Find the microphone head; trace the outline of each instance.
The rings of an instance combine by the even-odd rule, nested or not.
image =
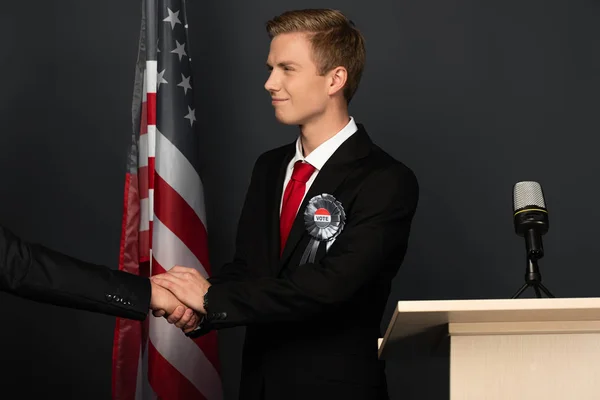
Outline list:
[[[525,208],[535,208],[546,209],[543,192],[540,183],[533,181],[523,181],[515,184],[513,194],[513,211],[516,212]]]
[[[514,221],[515,231],[519,236],[523,236],[527,232],[532,230],[541,235],[547,233],[549,226],[548,211],[547,211],[543,193],[541,186],[538,182],[530,181],[523,181],[515,184],[513,194],[513,209],[514,213],[513,217]]]

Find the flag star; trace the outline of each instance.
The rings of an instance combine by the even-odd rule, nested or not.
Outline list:
[[[157,81],[157,92],[161,84],[168,84],[168,82],[165,78],[164,80],[164,76],[166,69],[163,69],[159,74],[158,72]]]
[[[182,78],[182,82],[177,85],[178,86],[183,87],[184,89],[185,94],[187,94],[187,89],[191,90],[192,88],[190,84],[190,80],[191,76],[190,77],[186,77],[182,74],[181,73]]]
[[[185,28],[188,29],[188,24],[186,22]]]
[[[172,50],[171,53],[175,53],[180,56],[179,57],[180,61],[184,55],[187,56],[187,54],[185,51],[185,43],[181,44],[176,40],[177,47],[175,48],[177,49]]]
[[[178,23],[182,24],[178,17],[178,15],[180,11],[178,11],[174,13],[173,12],[170,8],[167,8],[169,15],[169,16],[164,19],[163,18],[163,22],[170,22],[173,31],[175,25]]]
[[[195,110],[192,110],[188,105],[188,114],[183,118],[189,119],[190,121],[190,126],[192,126],[193,122],[196,121],[195,114]]]

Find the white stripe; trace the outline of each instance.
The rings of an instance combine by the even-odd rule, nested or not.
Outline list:
[[[140,226],[139,230],[141,231],[145,231],[149,230],[149,221],[148,216],[150,211],[149,206],[149,199],[141,199],[140,202]]]
[[[148,206],[148,212],[147,217],[149,221],[153,221],[154,219],[154,189],[149,189]]]
[[[221,380],[215,368],[202,351],[193,341],[182,334],[181,330],[173,325],[168,323],[165,318],[152,318],[150,321],[150,329],[149,336],[152,343],[160,354],[204,395],[208,400],[222,400],[222,395]]]
[[[167,227],[154,215],[152,248],[154,257],[161,266],[167,271],[177,265],[193,268],[197,269],[206,279],[208,276],[205,269],[201,263],[183,242]]]
[[[147,141],[148,157],[155,157],[156,149],[156,125],[148,125],[147,130],[148,131],[147,136],[148,136]]]
[[[157,61],[152,61],[148,60],[147,62],[146,60],[147,80],[147,93],[156,93],[157,83]]]
[[[156,173],[160,175],[186,202],[191,207],[202,222],[206,230],[208,230],[206,222],[203,185],[197,172],[182,153],[163,135],[157,129],[156,133],[157,141],[157,152],[155,160],[155,167]]]
[[[148,136],[147,134],[143,134],[139,136],[138,145],[139,150],[138,163],[138,167],[144,167],[148,166]]]

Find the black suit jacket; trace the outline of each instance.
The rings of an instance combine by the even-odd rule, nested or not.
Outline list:
[[[31,300],[72,308],[96,312],[130,319],[143,320],[148,316],[151,292],[149,279],[79,260],[37,244],[27,243],[7,229],[0,226],[0,290]]]
[[[279,208],[286,168],[295,151],[294,143],[265,153],[256,162],[239,224],[234,262],[226,265],[210,280],[212,284],[207,296],[207,319],[203,331],[243,325],[247,326],[244,347],[240,399],[350,399],[371,400],[387,398],[384,366],[377,356],[377,339],[381,337],[380,324],[392,281],[405,256],[411,223],[418,201],[418,184],[413,172],[372,143],[363,126],[359,124],[359,130],[342,144],[322,168],[302,202],[281,258],[279,246]],[[300,259],[311,238],[304,227],[303,212],[311,197],[324,193],[330,194],[343,204],[346,214],[346,225],[327,253],[322,245],[314,263],[300,265]]]

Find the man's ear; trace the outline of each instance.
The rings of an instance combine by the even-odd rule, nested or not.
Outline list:
[[[340,66],[335,68],[329,72],[329,90],[328,94],[331,96],[343,90],[345,86],[347,81],[347,77],[348,73],[345,67]]]

